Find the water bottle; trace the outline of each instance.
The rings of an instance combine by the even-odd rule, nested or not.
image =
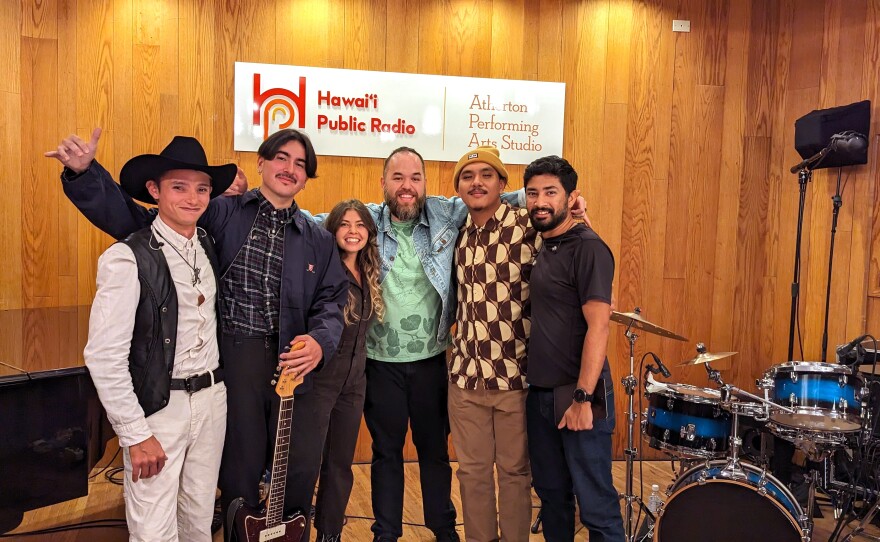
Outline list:
[[[647,507],[652,514],[656,515],[662,503],[659,492],[660,489],[658,484],[653,484],[651,488],[651,493],[648,500]]]
[[[653,538],[653,530],[655,521],[650,517],[645,517],[635,538],[636,542],[650,542]],[[662,504],[660,496],[660,488],[658,484],[653,484],[651,490],[646,507],[655,518]]]

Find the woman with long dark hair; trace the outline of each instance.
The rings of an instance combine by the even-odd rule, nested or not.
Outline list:
[[[340,390],[332,412],[325,444],[316,503],[315,525],[319,541],[340,542],[346,508],[353,485],[352,465],[364,404],[366,387],[365,364],[366,355],[365,342],[366,331],[372,318],[380,320],[384,317],[384,305],[379,284],[379,261],[376,226],[366,206],[358,200],[351,199],[338,203],[326,218],[324,225],[335,237],[340,256],[349,279],[348,301],[344,311],[345,326],[336,355],[320,372],[318,379]]]

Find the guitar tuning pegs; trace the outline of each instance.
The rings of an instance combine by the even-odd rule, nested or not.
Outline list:
[[[270,382],[271,385],[274,386],[277,384],[277,379],[275,378],[273,378]]]

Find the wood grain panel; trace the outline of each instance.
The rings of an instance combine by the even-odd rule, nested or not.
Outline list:
[[[537,1],[524,1],[522,23],[522,59],[521,76],[523,79],[536,80],[540,80],[538,73],[539,69],[538,65],[540,38],[539,34],[533,31],[535,25],[539,23],[541,19],[541,2]]]
[[[689,217],[689,202],[688,195],[697,175],[695,149],[690,135],[695,131],[694,110],[697,73],[700,63],[698,56],[701,35],[694,33],[677,33],[675,39],[671,120],[669,139],[669,166],[666,175],[668,185],[666,223],[666,231],[687,232]],[[676,236],[665,236],[664,278],[684,278],[687,261],[681,239]],[[681,3],[677,17],[684,19],[695,17],[700,7],[700,0],[686,0]]]
[[[0,310],[16,309],[24,306],[23,261],[24,246],[23,241],[24,232],[22,216],[22,198],[23,182],[9,182],[6,187],[7,193],[0,200],[0,226],[7,236],[0,253],[3,263],[0,267]],[[10,172],[23,172],[21,147],[22,95],[2,90],[0,94],[0,148],[0,170]]]
[[[631,74],[630,65],[632,36],[633,2],[628,0],[609,3],[608,32],[608,44],[607,49],[611,58],[607,65],[605,94],[607,104],[625,103],[629,93],[630,78]]]
[[[540,0],[538,18],[529,26],[533,30],[536,26],[542,30],[537,48],[538,54],[538,80],[559,82],[563,80],[563,4],[563,0]],[[567,88],[567,94],[571,91]]]
[[[578,4],[566,3],[563,12],[563,68],[564,80],[568,83],[566,89],[566,109],[579,111],[579,115],[566,115],[565,123],[566,137],[563,147],[564,154],[577,170],[580,176],[586,178],[598,178],[601,174],[602,152],[601,145],[584,145],[578,143],[586,141],[598,142],[603,140],[602,130],[603,126],[605,94],[604,76],[609,59],[608,42],[608,4],[600,2],[583,2]],[[571,83],[578,80],[578,84]]]
[[[385,70],[394,72],[415,73],[419,71],[419,55],[413,53],[409,45],[413,39],[413,34],[409,31],[395,31],[399,29],[418,29],[420,24],[420,8],[423,3],[416,0],[386,0],[386,29],[392,29],[385,33],[384,49],[385,55]],[[419,35],[420,43],[423,37]]]
[[[751,10],[751,22],[749,30],[749,79],[746,91],[747,123],[744,132],[746,136],[770,137],[772,133],[772,121],[770,117],[775,98],[772,94],[774,65],[777,52],[779,13],[777,1],[759,2],[760,8]]]
[[[711,336],[714,308],[709,301],[713,298],[714,280],[713,272],[716,260],[720,174],[722,140],[717,135],[717,127],[723,122],[724,102],[724,89],[719,86],[698,85],[695,89],[694,118],[695,153],[694,157],[695,175],[690,179],[688,192],[684,197],[689,209],[686,215],[688,220],[685,225],[686,239],[678,241],[685,251],[678,251],[676,256],[685,262],[685,286],[683,299],[688,300],[687,311],[687,322],[680,328],[689,336],[706,343]]]
[[[523,65],[524,57],[528,53],[524,43],[524,34],[528,33],[525,23],[525,0],[512,0],[502,3],[493,3],[490,11],[491,21],[491,31],[489,35],[491,40],[488,71],[490,78],[519,79],[525,78]],[[523,43],[524,47],[510,47],[510,43]]]
[[[77,101],[77,127],[87,127],[88,134],[95,125],[112,130],[111,118],[113,81],[112,66],[114,61],[112,45],[114,34],[113,15],[113,4],[111,0],[89,0],[85,2],[77,2],[76,15],[77,36],[75,42],[59,43],[61,60],[66,63],[74,63],[77,71],[74,88],[68,87],[67,93],[75,90]],[[71,51],[75,51],[75,58],[70,58]]]
[[[447,7],[445,27],[446,45],[445,73],[449,75],[472,76],[482,73],[487,73],[490,69],[490,58],[492,50],[492,2],[488,0],[467,0],[469,1],[448,2]]]
[[[20,93],[21,42],[22,14],[22,3],[14,0],[4,0],[2,4],[4,15],[0,20],[0,71],[3,75],[0,79],[0,92]]]
[[[793,10],[793,25],[797,30],[793,36],[791,51],[791,65],[796,68],[791,70],[788,83],[788,88],[794,90],[819,86],[821,75],[820,65],[822,44],[816,37],[823,34],[825,21],[823,11],[823,2],[797,2],[797,8]]]
[[[430,74],[436,74],[447,73],[446,67],[447,53],[447,41],[446,36],[449,13],[446,2],[436,1],[438,2],[419,3],[418,24],[419,46],[417,52],[418,63],[417,67],[419,73]]]
[[[749,2],[735,2],[730,7],[728,15],[728,37],[727,41],[723,120],[721,127],[721,149],[720,180],[718,194],[715,264],[713,270],[714,278],[712,307],[732,307],[734,302],[737,253],[739,249],[737,237],[738,225],[738,212],[743,162],[743,134],[745,122],[745,91],[748,75],[748,29],[751,18],[750,14],[751,6]],[[717,351],[732,351],[733,311],[716,310],[713,315],[710,339],[706,346]]]
[[[760,348],[760,329],[755,324],[756,316],[761,314],[762,305],[765,301],[763,287],[764,268],[763,259],[765,254],[767,214],[767,182],[770,158],[769,137],[746,137],[744,143],[744,165],[741,183],[738,217],[738,241],[740,248],[737,253],[737,271],[733,312],[733,346],[748,364],[734,366],[733,374],[734,380],[743,383],[748,382],[754,366],[763,364]]]
[[[55,94],[55,75],[57,71],[58,52],[57,41],[53,39],[22,37],[22,96],[21,132],[23,141],[21,161],[22,249],[23,301],[30,306],[44,307],[57,305],[59,275],[57,254],[58,248],[58,212],[53,212],[58,206],[58,191],[54,189],[45,190],[46,180],[54,177],[57,170],[53,162],[42,158],[43,152],[56,146],[54,121],[57,116],[57,98]]]
[[[78,113],[78,133],[87,134],[96,126],[100,126],[109,133],[103,138],[112,142],[113,153],[104,153],[101,162],[112,171],[116,171],[134,154],[133,139],[135,111],[133,106],[141,97],[135,98],[133,90],[137,77],[133,60],[134,56],[134,0],[113,0],[111,12],[114,31],[110,43],[113,61],[110,77],[112,92],[108,94],[111,98],[109,103],[110,111],[106,112],[106,117],[89,116]]]
[[[727,29],[727,20],[730,3],[723,0],[709,0],[701,3],[695,22],[697,26],[697,57],[699,61],[699,73],[697,77],[698,84],[720,86],[725,84],[727,45],[728,34]]]
[[[216,162],[221,155],[226,154],[219,151],[215,137],[217,130],[214,113],[218,106],[214,101],[215,95],[212,91],[215,77],[211,60],[215,52],[215,13],[213,0],[184,0],[179,3],[180,21],[179,44],[180,50],[189,53],[180,57],[179,70],[180,85],[179,92],[179,125],[181,133],[195,137],[201,142],[205,149],[209,161]],[[156,148],[162,148],[168,142],[161,142]]]
[[[232,104],[234,99],[234,65],[236,61],[266,63],[273,63],[276,55],[275,46],[275,33],[263,31],[264,21],[274,20],[276,12],[275,1],[257,2],[240,2],[233,0],[228,0],[218,5],[218,15],[215,19],[216,53],[214,57],[214,99],[216,104]],[[215,112],[217,129],[215,135],[220,161],[224,163],[231,161],[241,162],[244,154],[249,155],[254,153],[237,153],[233,151],[233,130],[219,127],[233,127],[234,112],[232,107],[216,107]],[[249,169],[248,173],[255,172],[255,169]],[[236,20],[236,24],[229,23]]]
[[[58,107],[55,129],[62,133],[76,133],[76,93],[70,91],[70,81],[76,80],[76,62],[65,61],[65,51],[77,41],[76,14],[76,0],[59,0],[57,8],[57,30],[59,54],[58,74],[56,83]],[[60,245],[57,254],[59,265],[59,294],[58,303],[63,306],[77,305],[78,265],[75,243],[68,244],[68,240],[77,240],[79,213],[60,194],[58,182],[51,182],[47,187],[59,194],[56,211],[59,218],[58,240]]]
[[[156,78],[159,61],[159,51],[161,46],[138,44],[133,46],[134,76],[132,107],[134,107],[132,141],[132,154],[138,154],[149,152],[156,152],[152,149],[162,149],[167,142],[161,141],[159,134],[161,123],[161,99]],[[116,165],[120,169],[126,159],[122,156]]]
[[[22,2],[20,35],[23,37],[56,39],[57,35],[57,0],[50,0],[48,1]]]

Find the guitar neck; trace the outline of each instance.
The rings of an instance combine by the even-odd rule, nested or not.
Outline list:
[[[283,519],[285,490],[286,486],[288,460],[292,429],[292,414],[294,399],[293,395],[281,398],[274,451],[270,486],[267,500],[266,525],[270,527],[281,524]]]

